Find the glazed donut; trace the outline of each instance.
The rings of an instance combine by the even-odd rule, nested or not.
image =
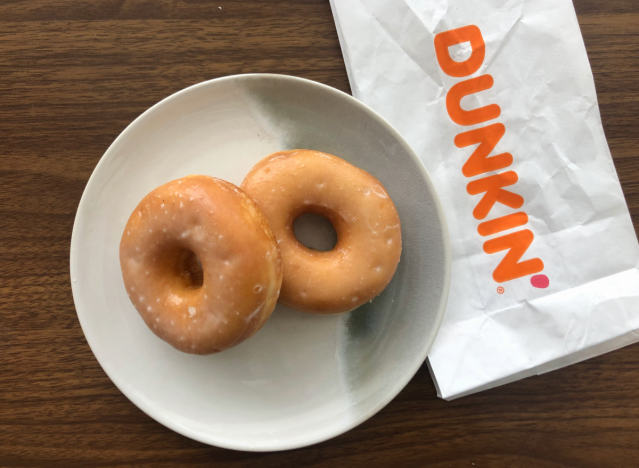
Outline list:
[[[388,193],[377,179],[368,173],[335,156],[311,150],[293,150],[273,154],[260,161],[245,178],[240,187],[253,198],[265,215],[277,239],[282,257],[284,274],[280,298],[281,302],[296,309],[317,314],[328,314],[349,311],[371,300],[382,292],[392,278],[399,262],[401,251],[401,229],[398,213]],[[301,244],[294,235],[294,221],[305,213],[315,213],[323,216],[331,222],[337,234],[337,243],[332,250],[324,252],[310,249]]]
[[[282,278],[282,266],[276,240],[265,218],[253,201],[233,184],[207,176],[189,176],[165,184],[145,196],[129,218],[121,240],[119,253],[124,285],[131,301],[148,327],[159,337],[180,351],[193,354],[212,354],[239,344],[257,332],[269,317],[277,302]]]

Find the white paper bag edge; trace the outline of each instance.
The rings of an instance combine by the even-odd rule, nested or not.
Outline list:
[[[429,360],[426,361],[439,398],[450,401],[476,393],[494,388],[536,375],[540,375],[591,359],[639,342],[639,329],[635,329],[615,338],[581,350],[556,360],[548,362],[541,366],[523,371],[472,389],[467,391],[445,397],[443,397]]]

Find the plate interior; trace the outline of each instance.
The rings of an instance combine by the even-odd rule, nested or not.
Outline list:
[[[403,139],[380,117],[350,96],[323,85],[302,79],[275,75],[242,75],[205,82],[173,95],[145,112],[116,139],[96,168],[82,196],[73,231],[71,258],[72,287],[77,311],[85,336],[104,370],[125,395],[150,416],[174,430],[199,441],[232,449],[266,451],[295,448],[325,440],[352,428],[378,411],[406,385],[425,359],[439,327],[448,291],[450,256],[444,220],[434,189],[423,167]],[[177,351],[150,333],[130,302],[124,288],[118,260],[118,246],[127,218],[144,195],[159,185],[190,174],[207,174],[239,184],[253,165],[271,152],[304,147],[334,154],[372,173],[384,184],[398,208],[402,225],[403,249],[400,265],[390,285],[378,298],[350,313],[336,316],[312,316],[279,305],[265,326],[253,338],[230,350],[211,356],[190,356]]]

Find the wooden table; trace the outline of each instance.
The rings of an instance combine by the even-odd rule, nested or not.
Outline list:
[[[116,389],[98,365],[82,334],[72,300],[69,276],[69,244],[76,208],[91,172],[113,139],[137,116],[159,100],[189,85],[224,75],[253,72],[293,74],[325,83],[347,92],[349,87],[328,0],[219,0],[219,4],[201,0],[47,0],[5,1],[0,6],[0,467],[113,467],[117,466],[180,467],[298,467],[338,466],[353,467],[639,467],[639,346],[632,346],[575,366],[451,402],[439,401],[425,365],[401,394],[377,415],[349,433],[313,447],[282,453],[259,454],[235,452],[202,445],[170,431],[146,416]],[[639,218],[639,2],[634,0],[574,0],[597,83],[605,130],[635,224]]]

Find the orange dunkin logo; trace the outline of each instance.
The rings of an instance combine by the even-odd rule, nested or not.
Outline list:
[[[480,128],[460,133],[454,138],[454,144],[460,149],[473,146],[477,147],[462,167],[462,174],[468,178],[483,176],[467,183],[467,193],[471,195],[483,194],[473,212],[474,219],[485,220],[495,204],[499,203],[517,211],[509,215],[482,222],[478,227],[478,234],[484,238],[527,225],[529,218],[525,211],[519,211],[524,205],[524,198],[509,189],[518,182],[518,175],[515,171],[509,170],[486,176],[486,174],[504,170],[513,164],[513,157],[509,152],[490,156],[506,132],[506,127],[500,123],[494,123]],[[442,71],[451,77],[468,79],[457,83],[449,90],[446,99],[447,112],[452,121],[461,126],[475,126],[498,118],[501,114],[501,107],[495,103],[476,109],[466,110],[461,107],[461,100],[466,96],[490,89],[494,83],[493,77],[489,74],[468,78],[480,69],[485,59],[485,42],[478,26],[471,25],[437,34],[434,41],[437,59]],[[539,275],[544,269],[544,263],[538,258],[521,261],[534,239],[534,233],[527,228],[484,241],[484,253],[491,254],[507,251],[506,255],[495,269],[492,276],[496,282],[503,283],[532,274],[531,283],[536,288],[548,288],[549,282],[547,275]],[[448,47],[469,42],[472,51],[470,57],[462,62],[453,61]],[[497,291],[502,294],[505,290],[500,286]]]

